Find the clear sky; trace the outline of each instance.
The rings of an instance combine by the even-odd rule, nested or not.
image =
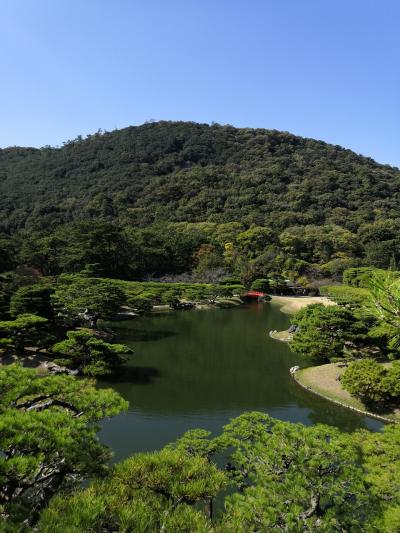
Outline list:
[[[400,0],[0,0],[0,146],[21,145],[28,146],[58,145],[79,135],[139,124],[151,119],[186,120],[278,129],[344,146],[382,162],[400,166]]]

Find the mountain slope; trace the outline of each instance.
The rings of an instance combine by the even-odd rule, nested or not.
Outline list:
[[[102,218],[119,221],[124,225],[144,226],[159,221],[212,221],[217,222],[238,221],[270,227],[277,231],[292,226],[315,224],[336,224],[354,231],[363,223],[386,219],[397,219],[400,215],[400,170],[381,164],[340,147],[274,130],[241,129],[225,126],[178,122],[157,122],[77,139],[66,143],[60,148],[11,148],[0,150],[0,228],[8,232],[23,228],[53,229],[60,224],[82,218]]]

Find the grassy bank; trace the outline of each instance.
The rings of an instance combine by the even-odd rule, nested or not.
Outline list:
[[[388,411],[382,411],[374,410],[366,406],[359,400],[348,393],[341,385],[339,378],[346,368],[340,366],[336,363],[327,364],[298,370],[294,375],[294,379],[302,386],[308,390],[340,405],[357,411],[361,413],[379,418],[387,421],[400,422],[400,410]],[[387,366],[391,363],[383,363]]]

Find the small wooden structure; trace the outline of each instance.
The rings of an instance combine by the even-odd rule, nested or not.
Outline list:
[[[266,295],[266,293],[259,291],[251,290],[244,294],[246,295],[243,295],[250,298],[254,298],[265,297]]]
[[[250,290],[245,293],[245,294],[241,295],[241,298],[246,301],[252,301],[256,300],[261,302],[267,300],[265,299],[270,299],[268,295],[266,293],[259,291],[254,290]]]

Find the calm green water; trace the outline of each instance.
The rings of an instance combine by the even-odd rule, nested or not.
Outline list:
[[[290,320],[272,304],[252,304],[246,307],[224,310],[185,311],[155,315],[112,325],[117,329],[119,341],[130,345],[136,351],[120,376],[103,385],[111,386],[130,402],[129,411],[103,423],[101,440],[113,448],[117,461],[135,452],[158,449],[191,428],[207,428],[216,434],[229,419],[249,410],[263,411],[279,419],[307,424],[324,423],[349,431],[362,427],[378,429],[382,423],[339,407],[304,391],[290,378],[289,367],[301,362],[285,344],[269,338],[268,331],[286,329]]]

